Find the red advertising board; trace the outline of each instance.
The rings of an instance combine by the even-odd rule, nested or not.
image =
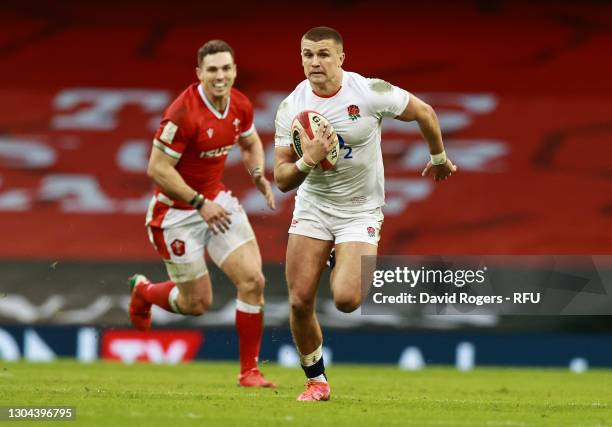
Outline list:
[[[190,361],[196,356],[204,340],[203,332],[195,330],[154,330],[146,332],[127,330],[114,329],[103,331],[101,341],[101,359],[121,361],[125,363],[144,362],[173,364]]]

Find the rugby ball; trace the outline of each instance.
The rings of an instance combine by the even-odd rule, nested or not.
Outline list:
[[[328,154],[326,158],[321,161],[318,165],[324,170],[331,170],[335,165],[338,159],[340,146],[338,138],[330,122],[322,115],[314,111],[307,110],[299,113],[294,119],[292,123],[292,144],[295,151],[299,157],[303,156],[301,136],[302,130],[310,139],[314,138],[316,132],[319,127],[325,124],[333,131],[334,140],[332,149]]]

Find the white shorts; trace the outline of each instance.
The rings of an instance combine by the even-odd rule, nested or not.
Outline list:
[[[297,198],[290,227],[288,233],[306,236],[322,240],[333,241],[337,244],[347,242],[366,242],[377,246],[379,240],[384,217],[381,208],[376,208],[365,212],[349,213],[342,213],[338,211],[331,212],[327,210],[324,211],[313,203]]]
[[[170,279],[178,283],[193,280],[207,273],[207,269],[204,259],[205,248],[216,265],[220,266],[231,253],[240,246],[249,241],[256,238],[245,212],[237,199],[228,191],[222,191],[215,197],[214,201],[230,212],[231,225],[225,233],[214,234],[200,215],[196,210],[185,210],[168,207],[162,211],[161,227],[151,226],[151,213],[156,205],[163,202],[163,197],[154,198],[151,203],[147,217],[147,228],[150,241],[164,260]]]

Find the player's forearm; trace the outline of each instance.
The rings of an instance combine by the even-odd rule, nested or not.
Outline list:
[[[162,165],[150,167],[147,172],[149,176],[159,187],[163,193],[171,198],[180,200],[189,203],[197,193],[194,189],[187,185],[175,168],[167,165]]]
[[[258,174],[263,174],[265,170],[265,157],[263,147],[261,143],[255,143],[245,147],[241,147],[241,154],[243,163],[248,173],[252,176]]]
[[[422,134],[429,146],[430,154],[438,154],[444,152],[444,148],[440,126],[437,116],[433,108],[428,106],[422,114],[419,114],[416,119]]]
[[[299,187],[306,178],[308,174],[303,172],[298,169],[295,163],[287,162],[276,166],[274,170],[274,177],[277,187],[283,192],[287,192],[296,188]]]

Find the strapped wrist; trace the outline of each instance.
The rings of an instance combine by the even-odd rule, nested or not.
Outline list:
[[[431,161],[432,165],[441,165],[446,163],[447,161],[447,156],[444,150],[441,153],[437,154],[430,154]]]
[[[204,205],[206,200],[204,196],[200,193],[196,193],[196,194],[189,202],[189,203],[194,209],[198,210]]]
[[[302,156],[295,164],[298,169],[299,170],[304,173],[308,174],[309,173],[314,169],[316,165],[311,165],[306,162]]]
[[[248,171],[253,181],[256,181],[263,176],[263,167],[258,167],[260,166],[252,168]]]

